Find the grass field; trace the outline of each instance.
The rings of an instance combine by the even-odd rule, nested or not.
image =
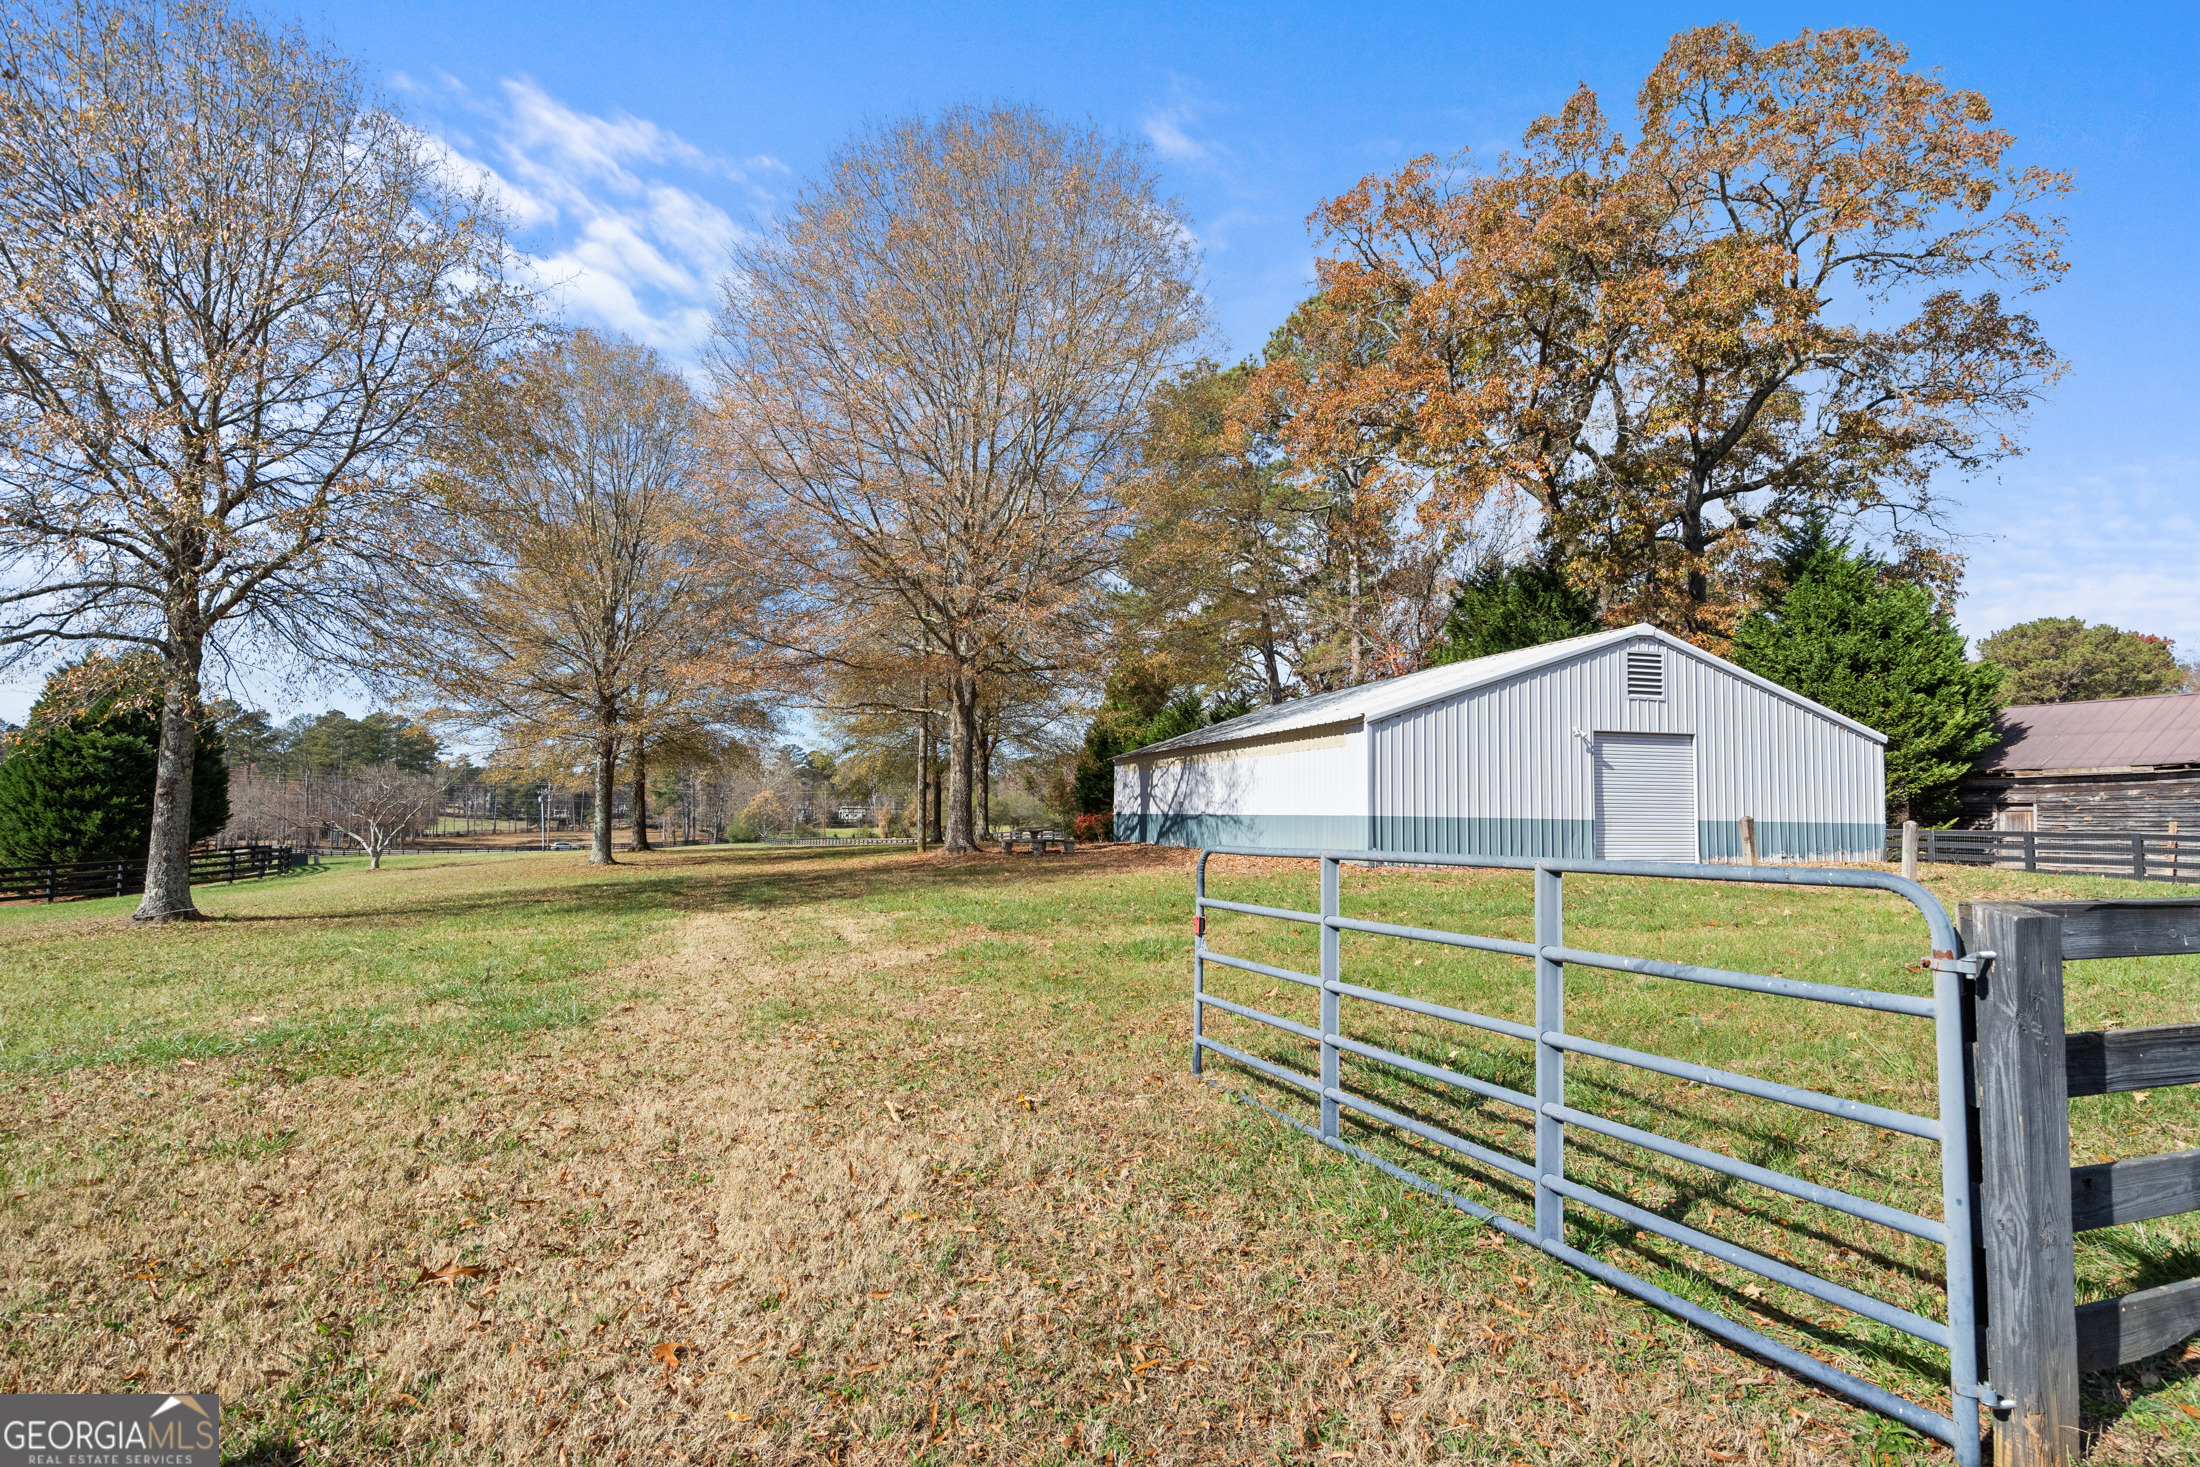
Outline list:
[[[264,884],[200,889],[211,923],[134,931],[122,902],[0,909],[0,1364],[8,1390],[218,1389],[233,1457],[244,1461],[837,1462],[1898,1462],[1939,1452],[1318,1147],[1186,1074],[1188,857],[1138,849],[952,862],[891,848],[672,851],[593,871],[578,854],[402,858],[376,874],[350,862]],[[1867,986],[1916,987],[1921,928],[1889,897],[1667,886],[1569,879],[1570,942]],[[1571,969],[1576,1030],[1919,1110],[1930,1108],[1925,1023],[1841,1011],[1829,1026],[1795,1004]],[[1580,1060],[1574,1102],[1933,1213],[1924,1147],[1750,1109]],[[1931,1314],[1936,1252],[1830,1226],[1771,1195],[1578,1139],[1583,1172],[1662,1214],[1798,1257]],[[1683,1258],[1576,1208],[1577,1241],[1927,1400],[1946,1385],[1931,1354]],[[2200,1393],[2182,1354],[2088,1382],[2097,1462],[2200,1462]],[[1527,885],[1509,874],[1351,873],[1348,912],[1526,937]],[[1526,1017],[1527,965],[1351,938],[1351,976],[1509,1017]],[[2072,966],[2073,1027],[2200,1018],[2200,959]],[[2086,1159],[2194,1146],[2200,1107],[2161,1091],[2074,1105],[2074,1148]],[[2095,1295],[2200,1270],[2177,1219],[2088,1238],[2081,1281]],[[2125,883],[1948,869],[1932,882],[1953,901],[1981,895],[2165,894]],[[1521,1057],[1410,1022],[1366,1035],[1515,1083]],[[1490,1142],[1518,1149],[1501,1109],[1468,1112],[1370,1068],[1361,1083]],[[1232,861],[1216,894],[1311,906],[1306,868]],[[1218,946],[1307,968],[1311,943],[1230,918],[1209,927]],[[1451,1171],[1445,1180],[1518,1213],[1489,1177]],[[1220,990],[1297,1013],[1250,975],[1237,987]],[[1364,1128],[1361,1142],[1438,1163]]]

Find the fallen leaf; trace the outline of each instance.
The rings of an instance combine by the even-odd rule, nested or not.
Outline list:
[[[460,1265],[454,1260],[442,1268],[431,1270],[424,1267],[414,1282],[435,1282],[453,1285],[459,1278],[477,1278],[486,1274],[486,1268],[478,1265]]]
[[[1708,1456],[1717,1461],[1724,1462],[1740,1462],[1746,1460],[1743,1454],[1729,1453],[1707,1448],[1706,1452]]]
[[[730,1420],[737,1423],[750,1421],[754,1419],[751,1415],[736,1413],[728,1410],[727,1414]]]
[[[2200,1419],[2200,1410],[2189,1404],[2185,1403],[2179,1403],[2179,1409],[2187,1414]]]

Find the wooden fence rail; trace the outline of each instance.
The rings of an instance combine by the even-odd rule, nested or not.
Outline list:
[[[1959,830],[1920,829],[1918,858],[1928,862],[1991,866],[2066,874],[2093,874],[2154,881],[2200,882],[2200,834],[2188,838],[2174,833]],[[1899,860],[1901,827],[1888,828],[1886,860]]]
[[[2137,1362],[2200,1331],[2200,1278],[2078,1306],[2075,1301],[2075,1233],[2200,1209],[2200,1151],[2181,1151],[2076,1167],[2070,1165],[2069,1099],[2200,1082],[2200,1024],[2083,1033],[2066,1032],[2062,966],[2070,960],[2200,953],[2200,900],[1962,904],[1958,917],[1966,950],[1991,957],[1976,981],[1973,998],[1980,1190],[1979,1217],[1987,1371],[1993,1392],[2006,1403],[1995,1417],[1996,1467],[2067,1467],[2080,1451],[2078,1374]]]
[[[0,903],[52,902],[133,895],[143,893],[145,862],[140,860],[62,863],[38,866],[0,867]],[[298,863],[298,854],[292,847],[272,845],[196,848],[190,854],[190,880],[193,885],[258,879],[287,871]]]

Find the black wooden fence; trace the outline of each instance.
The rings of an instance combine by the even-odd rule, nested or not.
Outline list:
[[[1918,832],[1920,861],[1988,866],[2065,874],[2087,874],[2156,881],[2200,882],[2200,833],[2190,837],[2161,833],[1964,830],[1922,829]],[[1887,829],[1887,861],[1900,859],[1901,827]]]
[[[2066,961],[2200,953],[2200,901],[2156,900],[1964,904],[1960,909],[1961,940],[1972,955],[1991,956],[1974,984],[1979,1206],[1975,1211],[1983,1260],[1985,1359],[1995,1413],[1996,1467],[2068,1467],[2080,1454],[2079,1374],[2138,1362],[2200,1332],[2200,1277],[2078,1306],[2075,1301],[2074,1233],[2200,1210],[2200,1151],[2188,1150],[2079,1166],[2071,1165],[2067,1102],[2074,1098],[2200,1082],[2200,1025],[2184,1024],[2084,1033],[2067,1033],[2062,970]]]
[[[63,863],[39,866],[0,867],[0,903],[51,902],[142,894],[144,889],[145,861],[139,860]],[[194,848],[190,855],[190,881],[195,885],[257,879],[285,872],[303,863],[303,856],[294,847],[273,845]]]

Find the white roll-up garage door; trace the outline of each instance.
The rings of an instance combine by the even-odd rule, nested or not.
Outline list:
[[[1695,765],[1692,735],[1598,733],[1595,739],[1595,837],[1599,859],[1696,862],[1699,858]]]

